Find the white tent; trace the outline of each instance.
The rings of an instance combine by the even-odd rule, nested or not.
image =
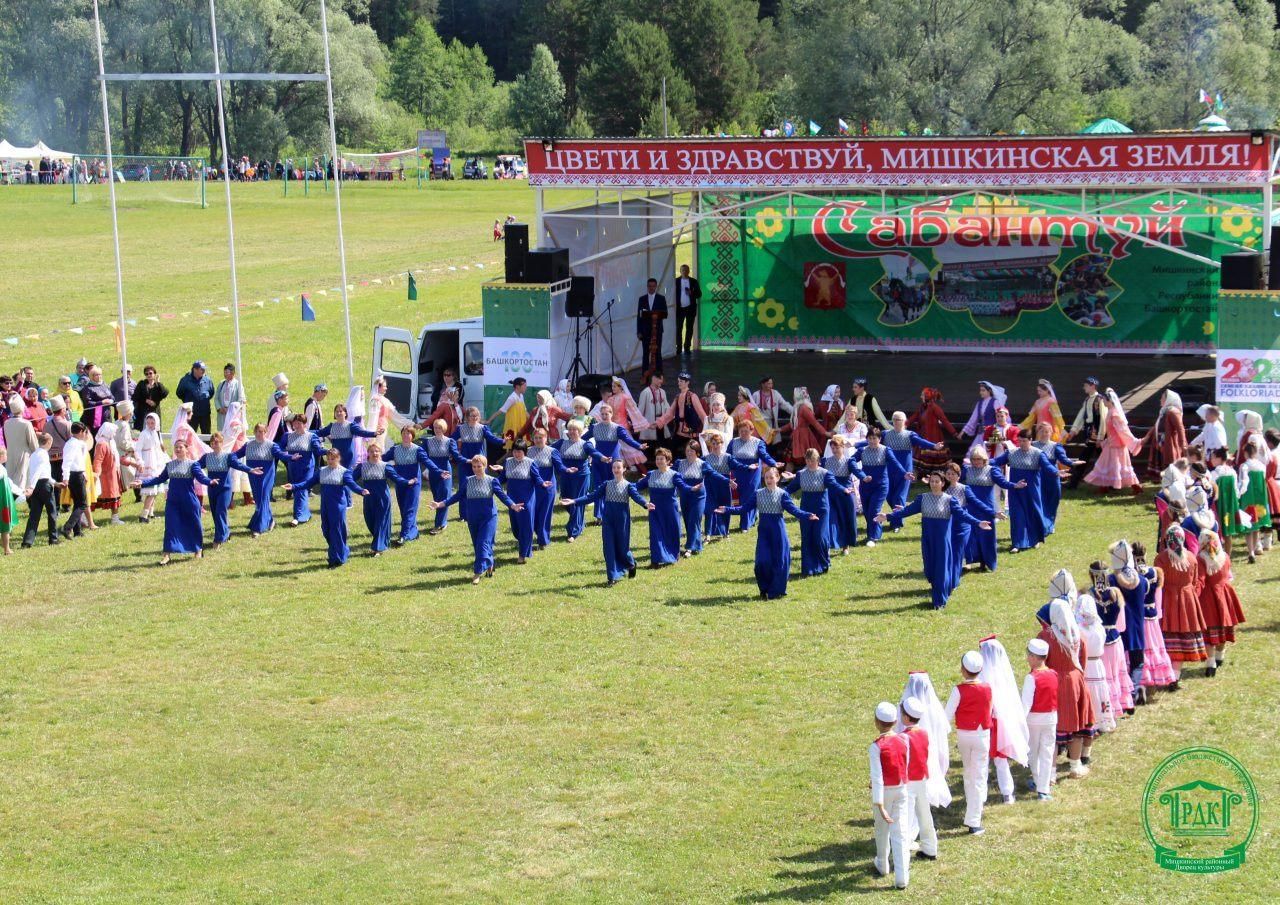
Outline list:
[[[50,148],[41,141],[30,147],[21,147],[12,145],[6,140],[0,140],[0,159],[14,161],[37,161],[41,158],[70,160],[74,157],[73,153],[58,151]]]
[[[34,148],[41,156],[49,158],[51,160],[71,160],[75,155],[69,152],[58,151],[48,147],[43,141],[38,141]]]

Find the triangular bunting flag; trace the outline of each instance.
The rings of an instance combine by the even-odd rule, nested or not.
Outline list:
[[[77,335],[83,335],[84,331],[83,328],[77,327],[75,328],[68,328],[68,332]]]
[[[306,293],[301,295],[301,319],[305,322],[312,322],[316,320],[316,313]]]
[[[17,346],[19,342],[18,337],[8,337],[4,339],[5,343],[11,346]]]
[[[407,301],[416,301],[418,297],[416,282],[411,272],[408,276]]]
[[[156,323],[159,323],[160,318],[156,316],[146,316],[146,320]],[[226,308],[222,310],[227,310]]]

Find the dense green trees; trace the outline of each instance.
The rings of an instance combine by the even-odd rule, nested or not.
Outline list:
[[[814,119],[832,131],[837,117],[883,130],[954,132],[1073,131],[1097,116],[1110,115],[1141,129],[1186,128],[1203,115],[1198,89],[1222,92],[1233,127],[1270,127],[1280,110],[1275,4],[1267,0],[609,0],[329,0],[339,140],[350,147],[406,147],[420,127],[445,128],[458,148],[509,148],[519,134],[661,134],[661,83],[666,79],[668,128],[673,132],[752,132],[788,117],[800,123]],[[76,150],[96,150],[102,140],[89,0],[46,0],[39,4],[11,4],[0,18],[0,135],[17,142],[40,139]],[[205,3],[186,0],[102,0],[108,70],[202,70],[211,64]],[[316,71],[321,65],[317,0],[218,0],[222,65],[227,70]],[[215,133],[213,93],[200,82],[113,85],[111,96],[117,150],[128,153],[206,153]],[[238,153],[272,156],[323,144],[323,88],[313,83],[243,83],[228,85],[229,136]]]

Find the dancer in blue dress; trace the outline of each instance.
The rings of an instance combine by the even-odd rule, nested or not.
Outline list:
[[[1008,479],[1016,487],[1008,492],[1008,504],[1012,553],[1041,546],[1045,539],[1045,519],[1041,494],[1042,484],[1048,479],[1058,480],[1057,467],[1039,450],[1032,446],[1030,434],[1019,434],[1018,448],[991,459],[991,468],[1009,467]]]
[[[524,564],[533,552],[535,540],[534,520],[536,505],[536,490],[541,487],[545,489],[551,487],[551,481],[545,478],[536,464],[527,454],[528,444],[523,440],[515,440],[512,444],[511,454],[500,466],[495,466],[495,470],[500,470],[509,498],[522,505],[520,509],[512,508],[509,513],[511,529],[517,543],[519,564]]]
[[[1008,491],[1016,487],[1005,478],[1001,470],[989,467],[987,451],[979,444],[971,449],[969,455],[970,464],[963,470],[962,481],[982,503],[998,516],[1004,516],[997,509],[995,487],[1000,487]],[[996,532],[970,531],[965,551],[965,564],[978,564],[982,572],[996,571],[998,563]]]
[[[353,470],[354,478],[366,491],[363,501],[363,513],[365,524],[371,535],[371,551],[375,558],[388,549],[391,542],[392,515],[390,484],[395,484],[397,488],[417,485],[419,479],[415,477],[406,479],[394,467],[390,467],[383,460],[383,451],[379,443],[375,441],[368,444],[366,461]]]
[[[1041,498],[1045,522],[1045,535],[1052,535],[1056,527],[1056,520],[1061,499],[1062,487],[1061,475],[1056,466],[1061,465],[1070,469],[1075,466],[1086,464],[1085,460],[1071,459],[1063,446],[1052,439],[1053,426],[1045,422],[1038,422],[1034,428],[1036,439],[1032,445],[1044,454],[1055,465],[1054,471],[1058,472],[1056,480],[1054,474],[1047,471],[1042,474]]]
[[[452,473],[454,465],[466,465],[455,440],[447,434],[447,422],[442,419],[436,419],[432,425],[432,434],[423,443],[427,454],[436,467],[435,471],[429,472],[429,480],[433,501],[446,500],[453,493]],[[428,531],[428,535],[436,535],[447,529],[448,519],[448,507],[435,510],[433,527]]]
[[[499,481],[488,474],[488,460],[485,456],[477,455],[471,459],[471,475],[460,482],[458,487],[448,500],[432,502],[432,507],[437,508],[458,503],[465,498],[467,502],[460,509],[461,516],[467,523],[472,539],[474,556],[472,585],[479,584],[482,575],[493,576],[495,568],[494,549],[497,527],[497,511],[495,499],[499,500],[509,509],[524,509],[523,504],[514,502],[503,489]]]
[[[160,473],[143,481],[136,481],[131,485],[135,489],[153,487],[168,483],[165,506],[165,524],[161,565],[169,564],[172,554],[193,554],[196,559],[202,558],[203,539],[202,504],[195,491],[195,482],[210,487],[213,482],[204,472],[198,463],[190,459],[187,445],[184,440],[175,440],[174,445],[174,458],[168,462]]]
[[[224,438],[219,431],[210,436],[209,444],[211,451],[202,456],[199,463],[211,482],[207,492],[207,497],[213,525],[213,549],[217,549],[231,537],[228,516],[233,493],[230,471],[235,470],[254,475],[255,471],[235,459],[231,453],[223,452]],[[259,468],[257,474],[262,474]]]
[[[673,454],[666,448],[659,448],[655,453],[655,468],[637,482],[637,491],[648,491],[649,505],[649,542],[652,566],[659,567],[675,564],[681,556],[681,518],[679,499],[687,494],[691,495],[702,488],[699,484],[692,486],[686,482],[679,472],[671,467]]]
[[[532,430],[532,442],[527,451],[528,458],[536,465],[543,479],[535,488],[533,521],[535,546],[538,550],[544,549],[551,541],[551,523],[555,503],[559,496],[558,481],[570,471],[558,451],[548,443],[548,430],[538,427]]]
[[[611,461],[611,479],[595,486],[587,495],[571,500],[567,498],[561,500],[562,506],[591,501],[599,502],[602,506],[602,541],[608,586],[616,585],[623,577],[635,578],[636,564],[630,548],[631,518],[629,505],[631,500],[650,510],[656,508],[654,504],[646,502],[634,484],[625,479],[626,465],[620,456]]]
[[[881,514],[876,517],[879,522],[900,526],[905,518],[918,514],[922,515],[921,548],[925,576],[931,587],[931,603],[934,609],[944,609],[955,586],[951,549],[952,519],[965,520],[982,530],[991,530],[991,523],[970,516],[944,488],[945,480],[942,474],[936,472],[928,476],[929,491],[920,494],[907,506],[896,509],[888,515]]]
[[[397,546],[416,540],[419,536],[418,515],[421,496],[421,475],[424,470],[434,478],[444,474],[429,455],[424,447],[415,443],[415,429],[411,426],[405,426],[400,430],[401,442],[387,450],[381,457],[382,461],[389,463],[405,482],[396,484],[396,495],[400,519],[400,534],[396,541]]]
[[[792,476],[787,490],[801,494],[800,507],[818,519],[801,519],[801,574],[807,577],[826,573],[830,567],[830,513],[829,494],[851,495],[854,491],[851,485],[842,484],[822,465],[819,450],[811,448],[805,452],[805,467]]]
[[[482,412],[473,406],[467,408],[464,413],[464,422],[458,426],[453,435],[453,439],[457,442],[460,454],[464,460],[469,461],[478,455],[487,457],[489,444],[503,446],[503,440],[492,432],[487,424],[481,421]]]
[[[735,485],[733,478],[734,469],[742,467],[741,463],[723,451],[724,442],[721,433],[712,431],[704,434],[707,451],[703,459],[704,482],[707,494],[705,510],[706,514],[704,532],[706,540],[716,540],[727,536],[729,532],[729,518],[723,510],[732,503],[732,490]]]
[[[330,447],[339,451],[341,464],[345,468],[350,468],[354,460],[354,438],[372,439],[378,437],[381,431],[367,430],[360,423],[362,419],[358,417],[353,421],[348,420],[349,416],[347,407],[340,403],[334,406],[334,421],[315,432],[319,438],[328,440]]]
[[[288,482],[296,488],[305,488],[317,468],[317,461],[325,453],[316,434],[307,429],[307,418],[298,412],[289,418],[289,431],[285,436],[282,448],[286,454],[286,473]],[[297,489],[292,493],[293,517],[290,524],[295,527],[310,520],[311,516],[309,492],[305,489]]]
[[[328,546],[328,566],[333,569],[346,563],[350,555],[346,519],[351,493],[369,496],[370,491],[356,483],[352,471],[341,464],[340,450],[331,449],[326,452],[326,465],[312,475],[304,485],[297,485],[307,489],[319,485],[321,502],[321,529]],[[295,490],[294,485],[286,484],[284,490]]]
[[[602,458],[592,461],[592,480],[595,485],[603,484],[610,480],[612,472],[612,460],[621,459],[620,444],[625,444],[638,451],[642,451],[648,446],[637,441],[625,428],[613,422],[613,408],[608,404],[603,404],[598,407],[599,420],[591,424],[585,435],[592,442]],[[601,520],[604,507],[603,497],[597,497],[593,509],[594,517],[597,521]]]
[[[845,556],[857,542],[857,517],[854,494],[860,492],[862,484],[871,480],[859,467],[843,437],[833,432],[830,439],[831,455],[824,458],[822,464],[840,486],[839,490],[828,491],[829,520],[828,539],[829,550],[838,550]]]
[[[881,430],[876,427],[870,427],[865,444],[859,444],[852,456],[866,475],[859,487],[863,515],[867,530],[867,547],[875,547],[883,534],[882,523],[877,518],[886,502],[892,481],[908,482],[914,479],[914,474],[904,472],[898,460],[881,441]]]
[[[711,482],[722,480],[726,505],[728,494],[728,479],[708,467],[699,455],[699,448],[696,440],[690,440],[685,444],[684,457],[677,462],[676,467],[688,489],[679,491],[679,503],[685,538],[683,556],[687,558],[699,554],[703,547],[703,522],[706,512],[708,475]]]
[[[904,412],[896,411],[892,415],[892,429],[884,432],[881,440],[901,467],[902,476],[898,476],[896,472],[890,472],[889,479],[888,503],[895,508],[905,504],[911,479],[906,475],[913,475],[914,469],[913,448],[940,451],[945,450],[945,444],[932,442],[917,433],[906,428],[907,417]]]
[[[740,514],[739,529],[746,532],[755,522],[758,513],[751,503],[761,483],[761,465],[777,468],[778,464],[769,453],[764,441],[755,436],[752,422],[741,421],[736,424],[737,435],[728,445],[727,453],[733,461],[732,474],[737,487]]]
[[[593,484],[594,464],[604,460],[592,442],[583,439],[583,426],[575,419],[567,421],[565,430],[566,436],[555,444],[565,467],[559,496],[569,499],[585,498]],[[568,517],[566,527],[568,543],[574,543],[583,530],[585,522],[585,504],[574,504],[568,508]]]
[[[252,536],[256,537],[272,529],[275,523],[271,508],[271,497],[274,486],[276,463],[286,459],[286,454],[278,445],[268,439],[266,426],[258,422],[253,429],[254,438],[231,455],[250,469],[249,480],[254,499],[255,509],[248,526]]]
[[[819,516],[809,513],[797,506],[788,493],[778,486],[779,474],[776,467],[769,466],[764,469],[763,486],[751,499],[749,507],[759,511],[754,568],[754,572],[761,598],[771,600],[786,596],[791,562],[791,549],[785,523],[785,512],[812,522],[819,520]],[[741,514],[742,506],[720,507],[720,514],[728,515]]]
[[[969,514],[993,524],[998,517],[993,508],[984,502],[976,492],[961,482],[962,469],[958,463],[949,462],[944,470],[946,490],[960,505]],[[964,519],[951,519],[951,557],[954,586],[958,587],[962,578],[966,559],[966,554],[973,532],[971,524]],[[992,530],[984,534],[995,534]]]

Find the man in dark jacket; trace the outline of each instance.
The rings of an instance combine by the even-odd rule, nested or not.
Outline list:
[[[642,372],[648,373],[661,370],[662,352],[663,322],[667,316],[668,308],[665,296],[658,292],[657,279],[651,278],[647,282],[647,293],[639,298],[637,313],[637,334],[640,344],[642,359]]]
[[[698,279],[691,278],[689,265],[681,265],[679,278],[677,277],[675,287],[676,313],[676,352],[690,353],[698,309],[702,293]]]
[[[177,397],[184,403],[191,403],[192,409],[190,424],[196,432],[207,434],[211,429],[211,401],[215,391],[212,380],[206,375],[204,361],[195,361],[192,366],[191,371],[181,379],[176,390]]]
[[[154,366],[148,365],[144,367],[144,380],[136,385],[132,398],[134,404],[133,429],[140,431],[144,429],[147,415],[154,414],[162,420],[161,403],[169,395],[169,391],[158,379],[158,372]]]
[[[120,402],[131,400],[137,385],[133,378],[131,365],[126,363],[124,367],[124,375],[113,380],[109,386],[114,400]]]

